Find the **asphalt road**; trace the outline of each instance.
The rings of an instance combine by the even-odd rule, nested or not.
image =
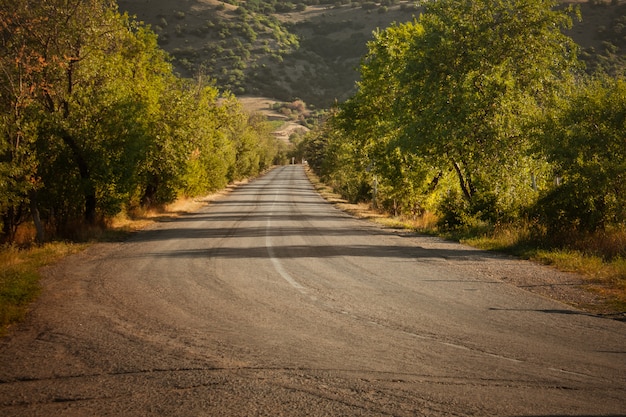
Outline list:
[[[99,244],[44,271],[44,291],[28,320],[0,343],[0,416],[581,416],[626,415],[626,323],[592,316],[508,284],[504,278],[512,274],[555,274],[554,270],[476,250],[434,238],[408,235],[350,218],[322,200],[313,190],[300,166],[285,166],[239,188],[200,211],[160,223],[122,243]]]

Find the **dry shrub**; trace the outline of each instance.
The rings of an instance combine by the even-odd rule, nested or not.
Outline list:
[[[622,258],[626,258],[626,230],[622,229],[608,229],[610,230],[600,231],[578,236],[569,246],[573,249],[578,250],[584,253],[601,257],[607,260],[612,260]]]
[[[439,222],[439,218],[434,212],[425,211],[421,215],[417,216],[413,216],[409,219],[407,219],[407,223],[411,224],[411,227],[417,230],[425,231],[434,230]]]
[[[73,242],[86,242],[94,240],[97,240],[103,236],[107,228],[107,220],[101,219],[92,224],[87,223],[81,220],[76,220],[68,222],[66,224],[59,228],[56,238],[66,239]]]
[[[29,222],[18,226],[14,239],[12,243],[18,247],[27,247],[31,245],[35,242],[36,238],[36,231],[34,225]]]

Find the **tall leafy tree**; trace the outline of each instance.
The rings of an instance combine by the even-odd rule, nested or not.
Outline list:
[[[200,86],[196,94],[196,105],[193,119],[186,120],[192,128],[193,132],[189,139],[193,142],[194,147],[187,166],[187,173],[183,190],[184,194],[194,196],[224,187],[228,182],[228,173],[235,159],[235,148],[228,135],[228,128],[232,120],[229,110],[230,106],[229,99],[218,101],[219,93],[216,88]]]
[[[18,226],[26,217],[29,200],[35,205],[37,191],[41,186],[41,181],[37,173],[36,149],[37,111],[33,109],[33,104],[36,100],[36,91],[45,87],[46,83],[43,75],[48,65],[46,58],[38,50],[38,39],[32,36],[33,29],[44,25],[46,17],[22,6],[20,2],[0,0],[0,104],[0,162],[0,217],[2,221],[2,240],[12,240]]]
[[[158,49],[155,36],[122,16],[118,16],[107,43],[96,46],[82,62],[77,72],[80,82],[76,84],[68,101],[69,110],[62,118],[52,117],[50,128],[42,132],[42,137],[47,134],[51,142],[60,140],[60,161],[66,159],[79,169],[69,170],[57,165],[55,172],[48,172],[47,178],[58,178],[79,187],[77,192],[83,191],[85,198],[84,214],[87,221],[93,222],[97,213],[104,216],[117,213],[131,197],[134,192],[144,162],[155,138],[155,126],[161,117],[160,101],[167,81],[172,81],[171,70],[162,52]],[[72,202],[73,198],[62,194],[53,199],[60,203]],[[47,188],[58,193],[65,189],[56,181]],[[68,176],[78,173],[77,181],[68,181]]]
[[[48,199],[48,207],[57,218],[73,217],[79,203],[85,219],[89,222],[95,221],[97,209],[105,213],[115,208],[113,201],[128,191],[132,172],[146,136],[143,128],[150,112],[149,91],[154,90],[154,77],[168,71],[163,54],[157,51],[156,37],[117,13],[115,3],[106,0],[26,1],[3,3],[5,25],[3,32],[4,48],[7,54],[3,64],[5,78],[2,83],[12,106],[28,109],[4,125],[15,128],[18,136],[24,132],[19,127],[25,120],[34,125],[30,155],[36,155],[38,160],[31,175],[45,192],[36,200]],[[25,86],[21,92],[16,86]],[[31,192],[31,202],[35,199]]]
[[[575,43],[560,30],[571,25],[571,16],[551,0],[439,0],[428,4],[419,21],[423,28],[423,35],[413,38],[400,79],[409,91],[400,98],[398,115],[404,149],[426,157],[443,169],[446,165],[456,174],[460,190],[471,210],[481,214],[510,210],[528,200],[531,173],[541,168],[541,163],[532,157],[532,144],[525,133],[525,125],[545,108],[559,91],[561,85],[568,80],[577,62]]]
[[[189,80],[172,79],[161,92],[158,102],[158,115],[151,124],[152,132],[152,139],[146,153],[146,157],[140,168],[140,177],[137,185],[136,198],[132,201],[132,205],[157,206],[173,201],[184,187],[184,174],[187,169],[188,162],[195,148],[192,126],[187,121],[197,112],[197,92],[200,87]]]
[[[235,114],[238,115],[233,121],[230,134],[236,150],[235,161],[228,175],[229,179],[234,180],[239,180],[257,175],[261,171],[268,168],[272,163],[277,150],[272,144],[278,142],[272,139],[270,126],[265,117],[258,114],[247,114],[239,105]]]
[[[333,118],[337,129],[336,134],[342,137],[342,147],[336,147],[336,151],[346,153],[343,164],[346,180],[357,181],[352,188],[356,193],[351,198],[363,197],[362,186],[364,181],[371,183],[373,203],[392,208],[395,212],[406,211],[415,211],[420,205],[419,201],[427,190],[427,178],[432,176],[432,168],[418,155],[399,146],[400,127],[397,122],[397,113],[400,109],[397,104],[409,92],[400,78],[408,61],[408,54],[412,40],[423,35],[423,28],[417,21],[403,24],[393,25],[385,30],[374,33],[374,39],[368,43],[368,52],[362,61],[360,69],[361,75],[356,94],[340,106],[340,112]],[[355,172],[361,175],[356,177]]]
[[[170,202],[180,195],[194,196],[223,187],[231,179],[252,175],[270,164],[276,151],[262,122],[250,119],[233,96],[221,93],[212,82],[185,80],[175,77],[167,56],[158,46],[155,34],[126,15],[120,15],[113,0],[26,0],[17,2],[0,0],[0,192],[0,215],[3,239],[10,241],[20,221],[30,216],[42,231],[39,213],[50,224],[61,226],[82,219],[90,224],[132,205]]]
[[[536,196],[531,180],[547,170],[547,163],[536,154],[533,137],[528,134],[528,126],[550,106],[564,84],[570,81],[577,64],[575,43],[560,31],[571,24],[571,12],[556,8],[557,3],[549,0],[438,0],[427,4],[425,12],[417,22],[394,26],[376,34],[361,65],[361,79],[357,93],[341,107],[341,111],[335,119],[341,144],[333,151],[352,152],[354,159],[350,168],[362,172],[365,166],[378,180],[379,191],[392,200],[410,207],[427,198],[441,180],[451,173],[456,177],[459,200],[445,207],[462,207],[471,214],[485,218],[493,218],[515,214],[520,207],[530,204]]]

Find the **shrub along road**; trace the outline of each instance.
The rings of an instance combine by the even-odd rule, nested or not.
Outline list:
[[[298,165],[278,168],[198,211],[144,230],[123,243],[98,244],[45,270],[44,291],[27,321],[0,342],[0,416],[156,415],[163,416],[227,415],[231,416],[324,415],[462,416],[617,415],[626,413],[626,323],[595,317],[506,283],[514,275],[555,275],[554,270],[428,237],[402,235],[347,216],[318,197]]]

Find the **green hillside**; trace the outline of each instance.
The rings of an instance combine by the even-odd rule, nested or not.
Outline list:
[[[386,0],[381,3],[368,2],[358,3],[347,0],[321,4],[317,0],[294,3],[287,1],[255,1],[239,2],[232,0],[228,3],[215,0],[119,0],[120,11],[125,11],[150,25],[159,36],[159,44],[173,56],[177,72],[186,77],[201,72],[217,80],[218,86],[240,95],[265,96],[284,101],[299,98],[318,107],[329,107],[335,100],[343,101],[353,93],[359,61],[366,51],[366,42],[372,39],[372,31],[387,27],[393,22],[406,22],[419,15],[420,9],[414,2],[401,2]],[[620,2],[603,3],[599,0],[579,4],[583,20],[577,23],[569,34],[583,47],[582,57],[589,61],[588,68],[596,68],[599,62],[613,68],[618,64],[626,43],[626,6]]]

